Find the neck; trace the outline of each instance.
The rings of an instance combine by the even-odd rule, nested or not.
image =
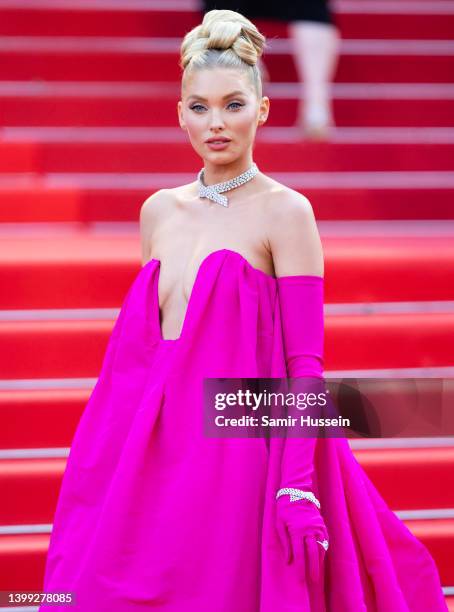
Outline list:
[[[227,181],[240,175],[248,170],[253,165],[253,160],[249,158],[246,160],[238,160],[231,164],[219,165],[210,164],[206,162],[204,166],[203,180],[206,186]]]

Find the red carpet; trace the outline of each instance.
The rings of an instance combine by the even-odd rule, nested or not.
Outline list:
[[[0,568],[0,590],[40,590],[52,518],[70,442],[99,370],[112,325],[126,291],[140,267],[138,215],[141,204],[154,190],[193,181],[201,165],[177,124],[175,106],[179,96],[178,44],[185,32],[201,21],[190,0],[174,0],[171,11],[161,2],[99,0],[90,4],[57,0],[0,0],[0,345]],[[296,74],[284,25],[255,22],[272,39],[265,59],[272,80],[264,86],[272,101],[268,127],[259,131],[254,158],[261,170],[309,197],[319,223],[325,254],[326,302],[326,369],[329,376],[385,372],[391,376],[454,376],[454,312],[454,4],[448,0],[431,2],[342,0],[335,5],[342,38],[340,59],[332,91],[336,126],[330,142],[311,143],[301,140],[293,128],[296,114]],[[393,510],[427,546],[438,564],[450,609],[454,609],[454,445],[451,439],[409,439],[352,444],[354,453]]]

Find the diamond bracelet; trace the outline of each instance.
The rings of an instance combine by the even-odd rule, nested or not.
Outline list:
[[[291,502],[295,501],[299,499],[306,499],[310,501],[316,505],[320,510],[320,503],[313,493],[309,491],[305,491],[295,488],[291,488],[285,487],[287,488],[282,488],[277,491],[276,499],[285,494],[289,494]]]

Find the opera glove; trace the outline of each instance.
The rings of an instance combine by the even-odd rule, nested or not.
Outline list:
[[[314,455],[317,439],[304,437],[298,438],[290,437],[285,440],[282,457],[280,488],[276,496],[276,527],[287,563],[294,563],[302,580],[318,581],[322,577],[324,558],[329,545],[328,532],[321,512],[320,503],[313,493],[314,473]],[[319,379],[316,387],[321,388],[323,379],[323,344],[324,336],[323,291],[324,281],[323,277],[308,275],[297,275],[277,278],[287,375],[290,378],[303,378],[303,386],[311,387],[310,379]]]

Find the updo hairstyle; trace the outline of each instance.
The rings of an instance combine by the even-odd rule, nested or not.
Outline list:
[[[220,10],[214,9],[205,14],[202,23],[194,28],[185,35],[180,48],[180,59],[179,64],[183,71],[182,79],[183,83],[192,71],[207,68],[221,67],[238,69],[247,73],[259,99],[262,97],[262,74],[260,58],[266,45],[265,38],[258,30],[254,24],[240,13],[230,10]]]

